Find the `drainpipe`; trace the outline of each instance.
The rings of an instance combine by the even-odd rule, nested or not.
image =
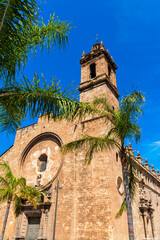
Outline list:
[[[63,187],[59,186],[59,179],[57,182],[57,187],[55,187],[55,190],[57,190],[56,196],[56,200],[55,211],[54,226],[53,236],[53,240],[55,240],[55,235],[56,227],[56,223],[57,211],[58,201],[58,197],[59,189],[63,189],[61,188]]]

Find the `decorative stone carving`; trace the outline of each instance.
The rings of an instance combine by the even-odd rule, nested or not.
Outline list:
[[[38,240],[47,240],[46,224],[48,223],[48,219],[47,218],[47,223],[45,218],[46,212],[46,211],[47,210],[43,209],[40,211],[42,212],[40,226]]]
[[[38,240],[47,240],[47,232],[48,218],[48,214],[50,207],[51,203],[43,203],[39,205],[37,209],[33,209],[33,206],[29,205],[31,204],[22,205],[22,214],[18,217],[16,227],[14,240],[25,240],[27,234],[28,222],[28,218],[31,217],[40,217],[40,226],[38,236]]]
[[[154,228],[153,215],[154,209],[153,209],[151,200],[148,201],[146,195],[144,188],[144,179],[142,179],[139,184],[140,195],[139,208],[143,221],[144,230],[145,236],[145,238],[149,237],[150,234],[152,234],[153,239],[154,237]],[[148,222],[150,222],[151,230],[152,233],[148,233]]]
[[[160,173],[158,169],[157,172],[157,177],[160,178]]]
[[[83,51],[82,56],[83,59],[85,56],[85,51]]]
[[[149,166],[147,158],[145,158],[145,162],[144,165],[149,171]]]
[[[14,239],[17,240],[23,240],[23,239],[25,240],[26,234],[27,232],[28,220],[25,214],[23,213],[21,213],[17,220],[16,229],[16,231]]]
[[[134,152],[131,144],[130,142],[128,147],[129,155],[133,156],[134,158]]]
[[[43,175],[39,174],[37,176],[37,181],[35,186],[38,187],[42,186],[41,185],[41,180],[42,176]]]
[[[153,165],[151,165],[151,170],[152,174],[156,175],[155,170]]]
[[[101,40],[100,48],[101,50],[105,50],[103,42]]]
[[[137,151],[137,154],[136,159],[139,163],[143,164],[143,160],[140,155],[139,151]]]

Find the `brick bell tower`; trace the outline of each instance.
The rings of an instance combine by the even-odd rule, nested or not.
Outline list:
[[[122,168],[118,150],[117,148],[114,148],[94,153],[91,164],[87,167],[85,165],[83,152],[81,152],[82,156],[79,157],[78,161],[84,164],[79,171],[79,176],[80,186],[83,186],[83,191],[79,192],[81,206],[85,206],[83,209],[83,218],[80,223],[81,229],[85,237],[79,239],[106,240],[127,240],[128,238],[127,219],[126,212],[120,218],[116,218],[116,215],[120,208],[124,198],[123,180],[122,173]],[[105,96],[109,104],[116,109],[119,107],[119,96],[116,81],[116,73],[117,67],[109,53],[104,47],[103,42],[94,44],[90,52],[86,54],[83,52],[80,62],[81,66],[81,81],[79,90],[80,92],[80,102],[92,102],[95,97]],[[82,134],[97,137],[106,135],[110,127],[110,124],[106,122],[103,117],[92,117],[84,120],[83,122]]]
[[[114,107],[118,107],[118,98],[119,96],[117,88],[116,79],[116,75],[115,70],[116,72],[117,67],[115,63],[109,53],[104,47],[103,42],[99,43],[94,44],[92,48],[90,53],[86,54],[83,52],[81,60],[80,58],[81,70],[81,81],[79,90],[80,92],[80,101],[83,102],[88,102],[92,101],[95,96],[106,96],[109,102],[111,101]]]

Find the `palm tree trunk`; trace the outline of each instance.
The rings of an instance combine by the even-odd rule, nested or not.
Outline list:
[[[5,212],[5,217],[2,230],[0,238],[0,240],[3,240],[4,235],[7,221],[9,213],[10,207],[11,202],[9,201],[7,205],[6,214]]]
[[[124,187],[126,202],[127,213],[128,227],[129,236],[129,240],[134,240],[134,236],[133,219],[132,210],[131,199],[129,190],[128,175],[128,170],[127,166],[126,159],[124,160],[122,156],[122,169],[123,177]]]

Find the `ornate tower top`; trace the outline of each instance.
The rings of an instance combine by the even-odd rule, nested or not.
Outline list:
[[[90,94],[94,92],[95,96],[106,95],[106,98],[109,93],[107,94],[105,90],[105,89],[109,88],[113,95],[118,99],[119,96],[117,88],[116,79],[116,75],[115,70],[116,72],[117,67],[113,59],[105,48],[103,42],[99,43],[96,43],[92,46],[91,50],[92,51],[86,54],[83,50],[82,57],[80,60],[81,68],[81,82],[79,90],[80,92],[81,97],[81,101],[90,101],[94,98],[92,96],[88,97],[89,93],[83,93],[92,89],[92,91],[90,91]],[[93,91],[94,88],[96,88],[96,91]],[[100,86],[102,86],[103,84],[103,90]]]
[[[110,57],[109,51],[105,49],[103,42],[101,40],[101,43],[97,43],[93,45],[90,53],[86,54],[85,53],[85,52],[82,53],[82,57],[80,61],[80,63],[81,65],[86,62],[87,62],[95,57],[97,57],[103,54],[104,54],[104,57],[105,55],[107,61],[110,63],[111,67],[115,70],[119,69],[118,68],[115,63],[112,57],[111,55]]]

